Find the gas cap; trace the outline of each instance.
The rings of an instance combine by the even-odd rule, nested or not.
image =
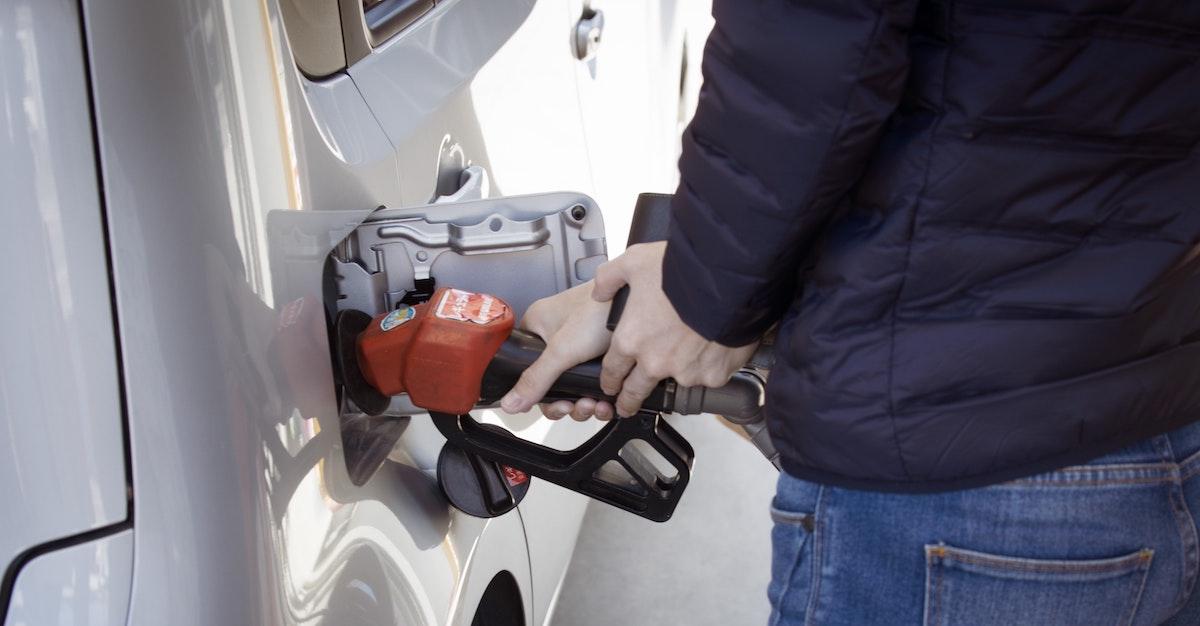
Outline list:
[[[531,479],[525,472],[497,462],[486,460],[474,454],[469,453],[453,443],[446,443],[438,457],[437,474],[439,486],[450,503],[457,509],[475,517],[486,518],[497,517],[515,508],[527,494]],[[499,428],[491,425],[484,425],[485,428]]]

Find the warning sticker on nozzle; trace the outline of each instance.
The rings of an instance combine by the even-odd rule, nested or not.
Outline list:
[[[524,472],[506,465],[500,465],[506,481],[510,487],[515,487],[528,482],[529,478],[527,474]]]
[[[403,324],[415,317],[415,309],[407,306],[404,306],[391,312],[380,321],[380,329],[385,332]]]
[[[507,305],[493,296],[454,289],[447,289],[434,312],[438,318],[485,324],[502,317],[507,310]]]

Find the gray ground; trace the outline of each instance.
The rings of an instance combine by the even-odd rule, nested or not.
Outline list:
[[[659,525],[600,503],[592,503],[559,599],[553,623],[557,626],[690,624],[695,625],[765,625],[770,610],[766,598],[770,556],[768,508],[777,473],[755,448],[710,416],[673,416],[670,421],[691,442],[697,455],[691,482],[671,521]]]

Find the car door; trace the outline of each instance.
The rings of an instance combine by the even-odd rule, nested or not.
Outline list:
[[[681,103],[687,90],[685,48],[693,43],[687,41],[687,16],[704,9],[701,3],[676,0],[649,2],[638,0],[571,0],[571,9],[579,16],[577,38],[583,40],[590,34],[595,43],[577,51],[581,61],[574,66],[598,203],[605,208],[610,225],[610,240],[613,253],[622,251],[632,209],[639,192],[674,192]]]
[[[595,189],[576,80],[578,64],[570,38],[578,18],[569,3],[498,0],[486,2],[459,1],[437,4],[399,36],[383,43],[347,69],[396,151],[401,180],[401,206],[419,204],[459,193],[455,185],[469,187],[461,197],[499,197],[562,190],[592,193]],[[583,498],[552,485],[541,485],[521,504],[521,515],[529,545],[534,618],[540,622],[569,561],[584,509]],[[549,423],[536,415],[508,416],[489,411],[489,417],[531,440],[562,447],[582,440],[596,428],[593,424]],[[417,466],[432,468],[442,439],[419,419],[402,441]],[[461,178],[469,164],[483,177]]]
[[[86,43],[130,434],[134,521],[130,623],[468,623],[493,588],[518,598],[524,623],[542,623],[572,548],[584,500],[547,484],[534,490],[516,513],[485,521],[453,512],[440,495],[430,469],[440,441],[426,419],[344,422],[333,381],[324,305],[328,254],[376,208],[421,205],[439,198],[495,197],[552,190],[593,190],[569,35],[578,18],[565,2],[520,0],[336,3],[275,1],[150,3],[84,0]],[[555,446],[581,438],[592,425],[551,424],[531,416],[488,416],[526,436]]]
[[[0,274],[0,291],[8,295],[0,305],[0,498],[0,569],[0,624],[22,624],[123,620],[131,583],[132,543],[127,485],[126,444],[112,310],[82,42],[82,17],[75,3],[22,1],[0,4],[0,109],[7,112],[0,127],[0,181],[5,193],[0,216],[0,246],[9,254]]]

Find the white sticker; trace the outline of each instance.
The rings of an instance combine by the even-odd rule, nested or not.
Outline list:
[[[404,306],[391,312],[381,320],[380,325],[381,330],[385,332],[403,324],[415,317],[415,309],[408,306]]]

